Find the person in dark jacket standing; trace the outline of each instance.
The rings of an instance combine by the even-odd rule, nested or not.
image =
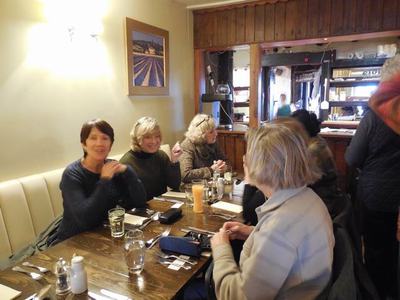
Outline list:
[[[365,260],[367,269],[380,295],[385,300],[387,296],[397,300],[397,275],[398,251],[398,243],[396,239],[397,221],[400,199],[400,136],[385,124],[371,109],[362,119],[350,144],[346,151],[345,158],[348,164],[361,170],[357,190],[357,197],[362,205],[362,221],[365,252]]]
[[[118,205],[128,209],[135,207],[140,208],[145,207],[146,203],[146,196],[144,188],[140,180],[130,166],[127,166],[114,160],[106,159],[109,153],[114,140],[114,133],[112,127],[105,120],[96,119],[87,122],[83,124],[80,137],[84,155],[82,158],[70,164],[65,170],[62,176],[60,187],[62,193],[64,213],[62,221],[58,230],[54,244],[73,236],[81,232],[92,229],[102,224],[103,221],[107,219],[107,214],[108,210]]]

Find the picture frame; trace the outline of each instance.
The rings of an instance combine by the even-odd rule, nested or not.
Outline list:
[[[128,78],[128,95],[169,95],[169,32],[160,28],[152,26],[126,17],[126,47]]]

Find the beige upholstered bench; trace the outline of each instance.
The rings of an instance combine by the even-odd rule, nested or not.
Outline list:
[[[62,196],[59,187],[60,180],[64,169],[62,168],[56,170],[21,178],[0,182],[0,262],[5,261],[12,255],[34,241],[39,234],[58,216],[62,214],[63,210]],[[170,148],[168,144],[161,145],[161,149],[170,156]],[[111,157],[118,160],[122,154]]]

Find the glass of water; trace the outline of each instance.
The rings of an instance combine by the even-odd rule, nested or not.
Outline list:
[[[146,249],[142,231],[138,229],[133,230],[129,230],[125,235],[124,246],[125,254],[125,258],[129,273],[133,274],[138,275],[142,272],[144,268],[145,254]]]
[[[111,231],[111,236],[114,237],[122,237],[124,234],[124,221],[125,209],[120,207],[115,208],[111,209],[108,211],[108,215]]]
[[[193,199],[192,184],[185,184],[184,188],[186,197],[186,204],[189,206],[193,206]]]

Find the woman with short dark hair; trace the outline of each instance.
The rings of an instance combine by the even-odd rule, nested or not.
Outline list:
[[[87,122],[83,124],[80,135],[82,148],[84,153],[83,157],[67,166],[62,176],[60,187],[62,193],[64,210],[63,219],[57,232],[55,243],[59,242],[79,233],[99,226],[107,217],[108,210],[118,205],[128,209],[135,207],[144,207],[146,197],[144,187],[134,172],[130,167],[113,160],[107,158],[114,141],[114,132],[112,127],[104,120],[96,119]]]

